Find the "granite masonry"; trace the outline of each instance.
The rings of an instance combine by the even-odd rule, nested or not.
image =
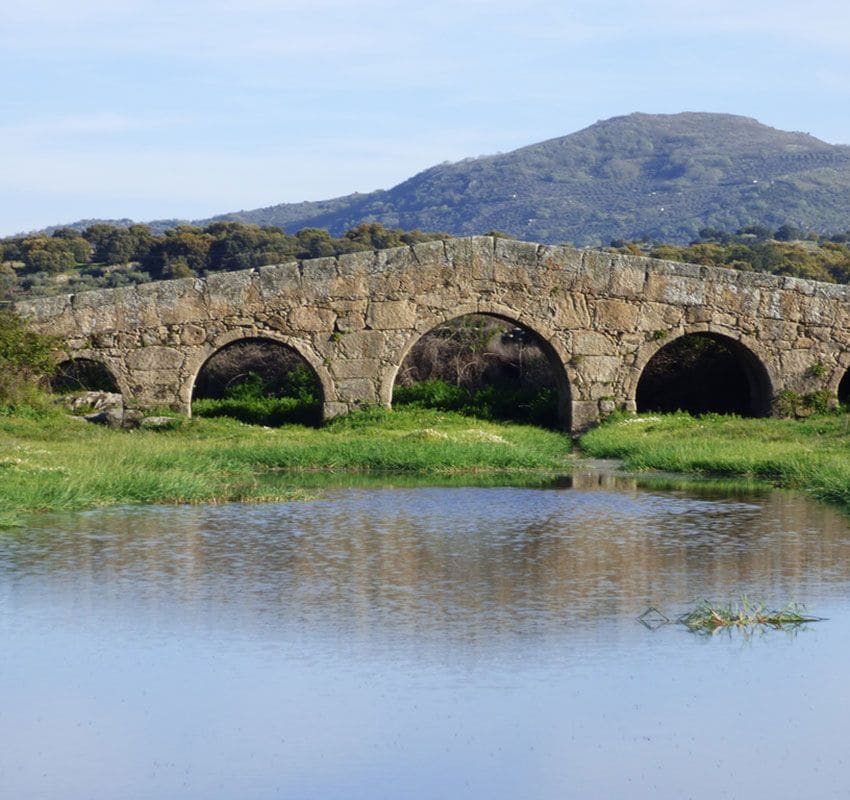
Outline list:
[[[62,337],[65,359],[85,358],[102,363],[113,375],[127,408],[142,410],[166,405],[190,414],[194,382],[205,361],[219,349],[239,339],[260,338],[282,343],[298,352],[315,372],[322,387],[326,418],[369,404],[390,405],[396,374],[408,351],[420,337],[442,323],[466,314],[490,314],[531,330],[541,338],[558,378],[563,424],[578,433],[615,408],[635,409],[636,390],[643,368],[659,349],[684,334],[703,333],[721,339],[737,354],[748,377],[754,408],[767,413],[772,398],[781,390],[835,393],[850,364],[850,287],[782,277],[487,237],[470,237],[226,273],[24,301],[16,307],[35,329]]]

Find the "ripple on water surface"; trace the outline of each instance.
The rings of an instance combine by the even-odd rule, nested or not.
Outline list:
[[[850,577],[850,530],[846,519],[829,509],[782,492],[728,498],[627,489],[394,488],[329,490],[317,501],[267,505],[105,510],[49,519],[43,527],[0,537],[0,634],[3,640],[0,781],[16,797],[226,797],[589,797],[842,797],[843,728],[849,707],[840,668],[850,654],[847,618]],[[831,620],[796,634],[699,638],[672,624],[652,633],[633,621],[650,604],[674,617],[699,598],[734,599],[745,593],[777,604],[796,599]]]

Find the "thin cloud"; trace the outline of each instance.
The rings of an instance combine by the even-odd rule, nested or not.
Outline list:
[[[100,112],[42,117],[0,126],[0,137],[28,137],[48,135],[52,137],[82,135],[108,135],[138,130],[148,130],[159,127],[159,123],[149,118],[136,118],[113,112]]]

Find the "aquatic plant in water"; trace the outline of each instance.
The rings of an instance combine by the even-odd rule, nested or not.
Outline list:
[[[765,605],[751,601],[744,596],[739,602],[720,605],[704,600],[692,610],[681,616],[678,620],[694,632],[705,633],[714,633],[722,629],[741,628],[749,629],[758,626],[770,627],[775,629],[797,626],[811,622],[820,621],[824,618],[810,616],[805,613],[805,608],[795,603],[790,603],[780,610],[769,610]]]

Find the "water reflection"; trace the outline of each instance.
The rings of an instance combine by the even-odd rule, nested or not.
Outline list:
[[[107,510],[60,519],[52,527],[7,539],[0,548],[0,573],[11,603],[16,595],[70,593],[79,604],[96,595],[145,607],[146,614],[184,615],[206,625],[218,625],[223,617],[246,616],[249,627],[343,631],[353,628],[395,638],[402,632],[439,641],[474,640],[481,646],[501,647],[500,638],[593,623],[602,618],[632,618],[650,603],[674,613],[696,598],[734,598],[744,593],[779,603],[844,589],[850,580],[850,543],[847,520],[830,509],[778,491],[741,500],[641,491],[631,482],[593,475],[581,483],[583,491],[532,491],[521,489],[381,489],[330,491],[319,501],[274,505]]]
[[[271,505],[108,510],[44,519],[44,528],[0,535],[0,787],[17,800],[52,797],[74,800],[243,797],[342,800],[406,797],[585,798],[844,797],[844,735],[850,707],[841,666],[850,656],[850,533],[846,517],[785,493],[718,495],[715,489],[647,492],[631,480],[590,473],[567,489],[365,487],[327,490],[314,502]],[[651,633],[633,620],[649,604],[674,614],[696,598],[730,599],[744,592],[778,604],[794,598],[832,619],[793,639],[780,634],[753,640],[696,637],[673,625]]]

